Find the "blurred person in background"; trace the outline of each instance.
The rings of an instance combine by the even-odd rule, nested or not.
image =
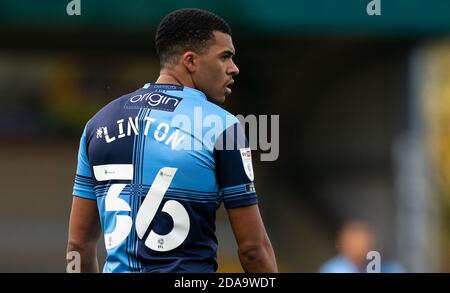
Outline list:
[[[278,272],[275,256],[261,217],[254,185],[250,148],[237,118],[218,106],[231,92],[230,87],[239,71],[232,59],[235,53],[229,26],[223,19],[207,11],[196,9],[182,9],[171,13],[162,20],[157,31],[155,41],[161,65],[160,75],[157,81],[111,102],[89,120],[83,132],[80,143],[69,228],[68,254],[75,251],[81,254],[81,272],[99,272],[96,251],[97,242],[103,233],[107,254],[103,272],[213,272],[217,270],[217,239],[215,233],[216,209],[224,202],[238,247],[238,255],[244,272]],[[195,123],[196,108],[200,113],[200,121],[211,116],[223,119],[222,127],[205,130],[214,131],[215,142],[198,136],[197,132],[184,124],[171,124],[176,117],[189,119]],[[183,139],[187,142],[201,142],[200,148],[184,148]],[[228,148],[229,138],[234,144]]]
[[[368,252],[375,250],[376,237],[372,227],[367,223],[363,221],[355,221],[346,222],[338,233],[337,244],[338,255],[324,263],[318,271],[322,273],[366,273],[368,263],[372,258],[368,258]],[[404,272],[403,268],[400,265],[393,261],[386,261],[380,260],[380,272],[385,273],[397,273]]]

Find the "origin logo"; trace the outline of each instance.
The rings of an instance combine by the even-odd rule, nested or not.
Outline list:
[[[131,109],[148,108],[165,111],[173,112],[182,100],[182,98],[172,96],[159,92],[152,92],[148,93],[142,94],[132,96],[126,103],[124,109]]]

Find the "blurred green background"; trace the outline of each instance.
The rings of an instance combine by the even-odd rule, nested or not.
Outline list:
[[[450,40],[450,0],[381,0],[381,16],[370,16],[365,12],[370,0],[281,0],[207,1],[81,0],[81,16],[68,16],[65,9],[70,0],[5,0],[0,3],[0,162],[1,193],[0,217],[0,272],[63,272],[72,187],[75,173],[78,143],[84,124],[100,108],[113,99],[157,79],[159,66],[153,42],[156,26],[165,14],[178,8],[189,7],[203,8],[218,13],[230,23],[237,52],[236,62],[240,69],[233,92],[223,107],[235,114],[280,115],[280,156],[275,162],[261,162],[257,151],[254,156],[255,181],[263,217],[276,252],[281,272],[316,272],[325,261],[336,254],[335,232],[341,224],[353,219],[363,219],[375,228],[378,249],[384,259],[398,260],[408,272],[450,272]],[[218,211],[219,271],[240,271],[234,240],[223,207]],[[100,242],[101,257],[105,251]]]

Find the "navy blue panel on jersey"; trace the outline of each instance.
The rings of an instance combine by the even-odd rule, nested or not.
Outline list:
[[[191,88],[175,85],[146,84],[143,88],[114,100],[102,109],[87,123],[80,141],[77,171],[74,187],[74,195],[98,201],[97,202],[107,255],[103,272],[212,272],[216,270],[217,240],[215,234],[215,218],[217,209],[223,201],[227,209],[258,203],[253,183],[253,171],[251,163],[251,151],[245,143],[245,137],[235,117],[216,105],[207,101],[206,96],[201,92]],[[219,145],[234,129],[236,138],[231,149],[220,149]]]
[[[224,203],[226,208],[230,208],[256,204],[257,200],[256,194],[253,181],[253,171],[251,157],[251,151],[243,130],[239,124],[233,124],[222,133],[217,140],[215,146],[215,154],[217,175],[219,187],[221,191]]]

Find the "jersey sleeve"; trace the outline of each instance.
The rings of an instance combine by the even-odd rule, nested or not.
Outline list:
[[[73,190],[73,195],[89,199],[96,199],[94,188],[94,184],[93,177],[87,154],[87,145],[86,126],[81,137],[79,147],[77,168]]]
[[[244,132],[239,123],[235,123],[227,128],[219,137],[216,142],[214,148],[216,164],[216,173],[222,200],[226,208],[233,208],[253,205],[258,203],[257,196],[254,185],[254,179],[251,154],[251,150],[246,139]]]

